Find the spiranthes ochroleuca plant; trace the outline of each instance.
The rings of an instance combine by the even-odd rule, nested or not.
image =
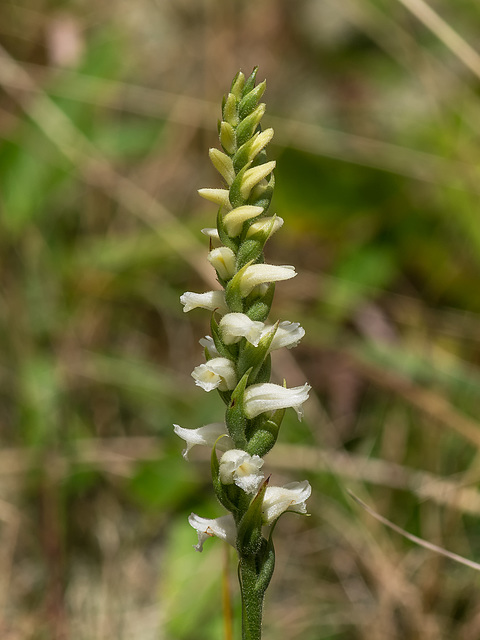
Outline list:
[[[305,333],[300,324],[285,321],[272,324],[268,320],[276,282],[293,278],[296,274],[294,266],[265,264],[263,250],[266,242],[283,224],[281,217],[267,215],[273,191],[275,161],[267,161],[265,148],[274,135],[271,128],[262,130],[260,123],[266,105],[260,102],[267,83],[255,84],[257,68],[247,79],[241,71],[234,77],[229,94],[223,100],[219,136],[223,152],[213,147],[209,153],[212,163],[224,179],[225,187],[220,189],[200,189],[200,195],[219,206],[215,228],[201,230],[210,240],[210,251],[207,258],[215,269],[222,289],[201,293],[186,292],[180,298],[186,312],[199,307],[211,311],[211,335],[200,340],[206,360],[192,371],[194,382],[208,392],[216,389],[226,406],[224,422],[188,429],[175,425],[175,432],[186,442],[185,457],[194,445],[203,445],[212,448],[211,466],[213,485],[217,498],[229,513],[215,519],[206,519],[192,513],[188,521],[198,534],[197,550],[201,551],[206,538],[216,536],[230,543],[238,551],[240,585],[242,597],[242,640],[260,640],[264,594],[273,573],[275,556],[271,534],[278,519],[286,510],[306,514],[306,501],[312,491],[307,481],[290,483],[284,486],[270,486],[264,475],[264,457],[274,445],[286,408],[294,408],[300,420],[310,388],[308,384],[291,388],[270,383],[271,350],[296,347]]]

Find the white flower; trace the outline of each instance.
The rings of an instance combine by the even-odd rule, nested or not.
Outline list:
[[[222,391],[232,390],[236,385],[237,381],[235,367],[231,360],[221,357],[210,359],[207,363],[199,365],[195,368],[191,375],[195,380],[196,385],[201,387],[206,391],[210,391],[217,388]]]
[[[233,276],[235,272],[236,255],[230,248],[222,246],[214,249],[210,251],[207,257],[208,260],[216,270],[221,279],[228,280]]]
[[[260,284],[290,279],[297,275],[293,266],[289,265],[278,266],[266,264],[255,264],[247,267],[241,276],[240,283],[240,292],[242,297],[246,297],[252,290],[256,286]]]
[[[219,470],[219,476],[222,483],[228,485],[233,483],[249,494],[257,492],[264,477],[260,470],[264,463],[263,459],[256,455],[251,456],[245,451],[238,449],[230,449],[223,454],[220,461]]]
[[[203,338],[199,340],[200,345],[204,347],[208,354],[209,358],[221,357],[221,356],[216,347],[213,338],[208,335]]]
[[[272,220],[272,217],[266,217],[252,223],[247,231],[246,238],[248,238],[255,234],[259,232],[267,232]],[[270,237],[283,226],[284,222],[282,218],[278,216],[273,216],[274,220],[273,225],[268,237]]]
[[[188,460],[188,454],[192,447],[199,445],[203,445],[212,448],[218,440],[217,446],[222,452],[234,447],[232,439],[228,436],[228,432],[224,423],[213,423],[194,429],[186,429],[174,423],[174,431],[180,438],[184,439],[186,443],[186,447],[182,453],[184,458]]]
[[[223,223],[227,232],[230,237],[236,237],[241,233],[244,222],[260,215],[263,211],[263,207],[261,207],[250,205],[242,205],[244,206],[237,207],[225,214],[223,219]]]
[[[278,385],[270,383],[262,383],[252,385],[246,389],[244,396],[244,406],[246,416],[251,419],[262,413],[279,409],[293,407],[297,414],[299,421],[303,415],[303,410],[302,405],[308,398],[308,393],[311,388],[307,383],[301,386],[288,389]]]
[[[311,496],[311,487],[307,480],[300,482],[294,482],[281,487],[272,486],[266,488],[265,494],[262,507],[262,513],[264,524],[269,525],[273,523],[281,514],[288,510],[303,514],[307,513],[306,500]]]
[[[289,349],[298,345],[298,344],[305,334],[305,330],[301,327],[299,323],[293,323],[288,321],[280,322],[270,347],[270,351],[285,347]]]
[[[203,551],[203,545],[206,539],[215,536],[227,542],[234,547],[236,543],[236,528],[233,516],[230,514],[214,519],[206,519],[192,513],[188,519],[190,525],[197,531],[198,537],[198,544],[193,546],[199,552]]]
[[[240,313],[229,313],[224,315],[219,324],[220,333],[225,344],[232,344],[238,342],[243,336],[253,345],[257,347],[266,325],[262,322],[251,320],[246,314]]]
[[[210,291],[203,293],[185,292],[180,298],[181,305],[184,305],[184,312],[188,312],[196,308],[201,308],[212,311],[218,311],[221,315],[228,313],[229,309],[225,301],[225,295],[224,291],[219,290],[217,291]]]

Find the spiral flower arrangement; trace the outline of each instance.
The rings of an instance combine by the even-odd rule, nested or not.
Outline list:
[[[197,550],[202,551],[204,541],[213,535],[230,543],[238,551],[240,587],[242,596],[242,640],[260,640],[264,595],[274,570],[275,556],[272,535],[277,520],[286,510],[306,514],[306,501],[312,491],[308,482],[295,482],[282,486],[271,486],[264,474],[264,457],[275,444],[286,409],[292,407],[301,419],[310,388],[308,384],[292,388],[271,383],[271,352],[276,349],[296,347],[305,332],[299,324],[286,321],[268,322],[276,282],[296,277],[295,267],[288,265],[277,266],[264,263],[265,242],[284,224],[281,217],[267,214],[273,193],[275,161],[268,161],[265,149],[275,133],[272,128],[262,129],[260,124],[266,105],[260,101],[266,87],[265,81],[256,85],[257,67],[247,79],[241,71],[233,79],[230,91],[223,100],[219,136],[223,151],[212,147],[209,152],[210,159],[226,183],[224,188],[199,190],[200,195],[218,206],[216,227],[201,230],[210,240],[209,261],[215,269],[221,289],[202,293],[187,292],[180,297],[186,313],[198,307],[211,312],[211,335],[199,340],[204,349],[205,362],[196,367],[192,373],[195,383],[208,392],[216,389],[226,406],[224,422],[188,429],[175,425],[175,433],[186,441],[185,459],[193,445],[203,445],[212,448],[211,469],[215,495],[229,514],[210,520],[191,513],[188,521],[198,534]]]

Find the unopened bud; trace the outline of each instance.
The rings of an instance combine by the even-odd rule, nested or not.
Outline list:
[[[210,201],[223,207],[230,208],[229,195],[229,191],[225,189],[220,189],[204,188],[198,190],[199,195],[205,199]]]
[[[228,280],[235,274],[235,263],[236,257],[234,252],[230,249],[226,247],[219,247],[210,251],[207,257],[208,260],[216,270],[220,278],[224,280]]]
[[[224,216],[223,223],[228,234],[232,238],[237,236],[241,233],[244,222],[258,216],[263,212],[263,208],[249,205],[244,205],[233,209]]]
[[[231,158],[214,147],[209,150],[209,156],[212,163],[217,170],[222,176],[225,180],[228,185],[230,185],[235,177],[235,174]]]
[[[246,200],[249,196],[252,189],[256,185],[263,179],[267,177],[271,173],[275,167],[277,161],[270,161],[252,168],[245,171],[240,188],[241,196]]]
[[[236,138],[234,129],[230,123],[226,122],[222,122],[220,126],[220,132],[219,136],[222,146],[226,152],[230,154],[234,154],[236,150]]]
[[[245,77],[243,73],[239,71],[233,80],[230,92],[238,99],[240,99],[243,88],[245,84]]]
[[[229,93],[224,106],[223,111],[223,119],[230,124],[235,127],[239,123],[239,118],[237,110],[237,100],[234,94]]]

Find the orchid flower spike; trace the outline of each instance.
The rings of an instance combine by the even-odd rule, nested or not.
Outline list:
[[[217,207],[216,226],[202,229],[206,242],[206,257],[215,270],[221,289],[203,293],[185,292],[180,299],[185,313],[198,308],[210,311],[210,333],[199,340],[206,359],[191,372],[196,385],[208,392],[217,391],[225,409],[225,419],[190,430],[174,424],[174,432],[187,443],[182,455],[186,458],[193,447],[198,445],[210,448],[210,464],[214,493],[227,514],[211,520],[192,513],[188,519],[198,536],[197,550],[201,552],[208,537],[217,537],[235,547],[239,557],[239,574],[243,605],[243,637],[253,640],[260,640],[263,598],[274,568],[273,526],[284,512],[306,513],[311,487],[307,481],[289,483],[284,486],[270,486],[264,475],[265,456],[275,444],[286,408],[293,408],[300,420],[311,388],[309,384],[288,388],[270,382],[271,352],[279,349],[296,347],[306,333],[298,322],[268,321],[276,284],[297,276],[292,265],[273,265],[265,262],[264,250],[269,238],[283,226],[284,219],[268,213],[275,182],[273,173],[277,162],[266,158],[267,146],[275,134],[271,128],[262,130],[261,121],[266,108],[261,99],[266,87],[265,81],[256,85],[256,68],[247,79],[241,71],[236,75],[224,99],[218,131],[221,149],[210,148],[209,156],[222,181],[221,187],[200,189],[199,194]],[[195,413],[204,413],[200,405]]]

